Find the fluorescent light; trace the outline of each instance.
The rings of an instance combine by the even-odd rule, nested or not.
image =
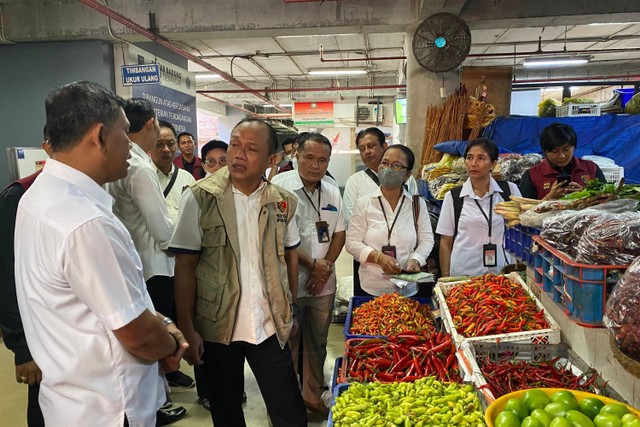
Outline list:
[[[279,106],[284,108],[291,107],[292,107],[292,104],[278,104]],[[273,107],[276,108],[271,104],[263,104],[262,107],[265,108]]]
[[[586,64],[591,58],[587,56],[577,56],[575,57],[565,57],[533,58],[528,58],[523,61],[522,65],[526,67],[534,67],[557,66],[561,66],[563,65],[570,66]]]
[[[195,75],[196,80],[201,80],[214,79],[221,78],[221,76],[217,74],[211,73],[200,73]]]
[[[338,69],[325,68],[321,69],[317,69],[309,70],[308,74],[311,75],[360,75],[368,73],[365,69],[359,68],[346,68]]]

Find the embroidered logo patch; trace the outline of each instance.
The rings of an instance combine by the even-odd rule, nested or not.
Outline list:
[[[278,210],[282,213],[285,213],[287,209],[287,202],[285,201],[281,201],[277,203]]]
[[[586,184],[590,179],[591,178],[587,175],[583,175],[582,177],[581,175],[581,180]]]
[[[543,189],[545,189],[546,190],[551,188],[551,183],[547,181],[546,180],[543,184]]]

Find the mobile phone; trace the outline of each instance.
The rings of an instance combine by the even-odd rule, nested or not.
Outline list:
[[[557,177],[557,182],[563,187],[567,186],[571,181],[571,176],[569,175],[561,175]]]

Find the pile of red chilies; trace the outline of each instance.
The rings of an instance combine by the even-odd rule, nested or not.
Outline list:
[[[350,334],[357,335],[390,336],[407,330],[418,331],[428,330],[435,331],[434,324],[431,318],[431,311],[428,305],[420,305],[418,301],[392,293],[382,295],[361,305],[353,310]]]
[[[446,302],[458,333],[468,338],[473,337],[545,329],[550,327],[544,316],[544,310],[538,308],[534,300],[519,283],[513,282],[507,277],[500,275],[487,274],[454,287],[449,292],[446,297]]]
[[[440,381],[461,382],[456,356],[455,346],[450,334],[425,332],[420,334],[409,331],[400,334],[391,336],[386,339],[378,338],[348,340],[343,367],[343,379],[349,382],[410,382],[426,376],[436,376]]]
[[[596,371],[591,369],[578,377],[569,370],[556,366],[557,358],[548,361],[536,362],[529,362],[521,360],[507,360],[495,362],[488,357],[482,357],[478,359],[478,363],[487,383],[486,387],[492,392],[495,398],[516,391],[533,388],[563,388],[590,392],[594,392],[597,387],[601,387],[596,383],[599,377]]]

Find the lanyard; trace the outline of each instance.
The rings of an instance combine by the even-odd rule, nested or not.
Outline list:
[[[303,192],[307,198],[310,202],[314,209],[317,213],[319,221],[322,221],[320,211],[316,206],[312,200],[307,193],[306,188],[303,187]],[[322,205],[321,204],[321,186],[319,182],[317,187],[318,195],[318,206]]]
[[[488,218],[487,215],[479,203],[477,199],[473,199],[481,212],[483,216],[487,222],[488,226],[488,231],[489,243],[491,243],[492,229],[492,221],[493,201],[493,192],[490,197],[490,205],[489,214]]]
[[[401,211],[405,198],[403,194],[402,197],[401,195],[402,199],[400,206],[391,226],[391,228],[389,228],[389,226],[385,210],[381,201],[381,197],[379,195],[378,198],[382,212],[384,216],[386,224],[388,231],[388,245],[390,245],[390,239],[392,232],[393,229]]]

